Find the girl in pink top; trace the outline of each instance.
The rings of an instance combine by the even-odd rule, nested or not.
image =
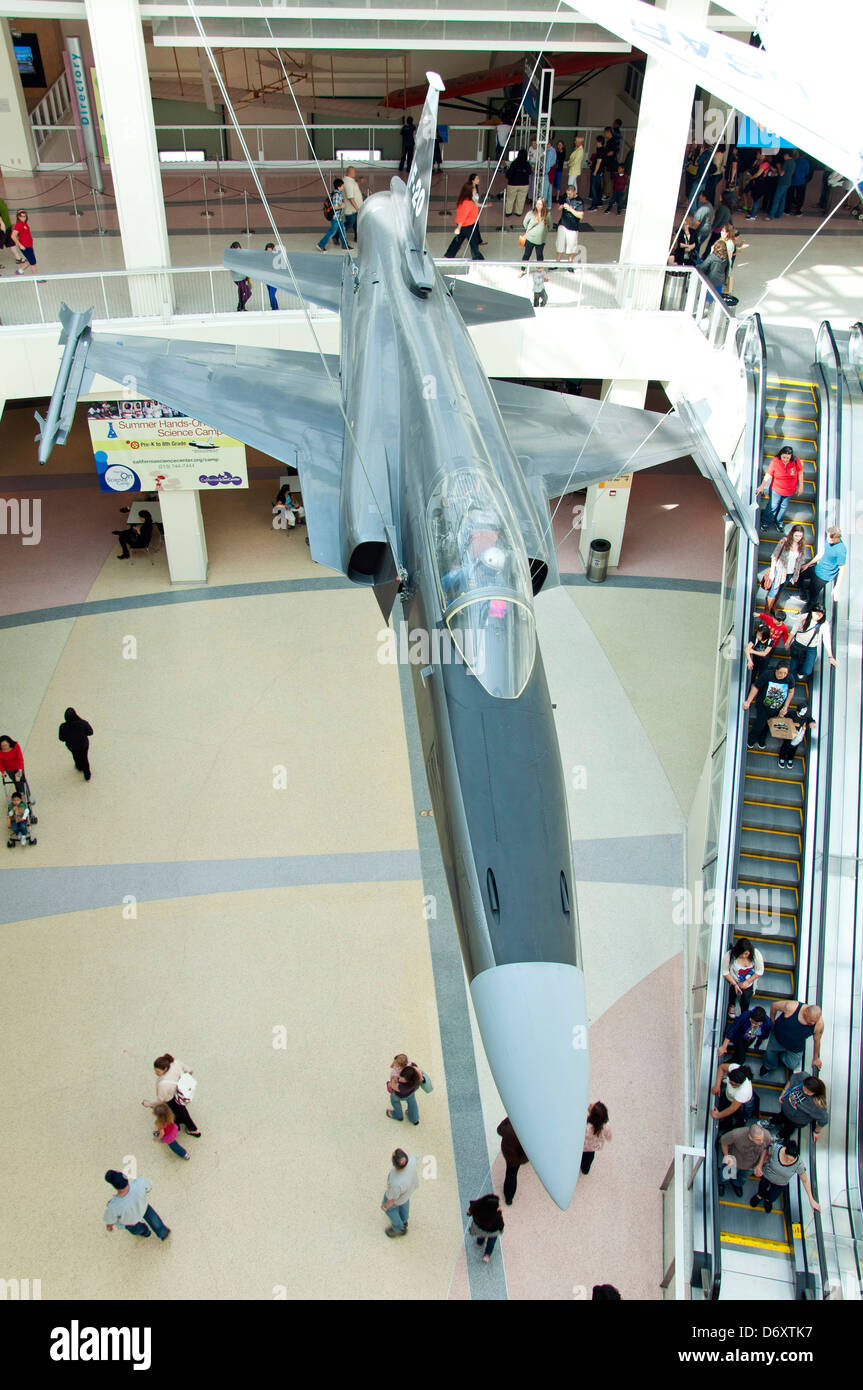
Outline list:
[[[157,1127],[154,1131],[154,1141],[167,1144],[172,1151],[184,1160],[188,1160],[190,1156],[177,1140],[179,1129],[167,1104],[158,1103],[153,1106],[153,1114]]]
[[[612,1135],[608,1125],[609,1115],[606,1107],[602,1102],[598,1101],[589,1106],[581,1166],[581,1171],[584,1175],[589,1172],[596,1152],[602,1148],[606,1140],[611,1141]]]

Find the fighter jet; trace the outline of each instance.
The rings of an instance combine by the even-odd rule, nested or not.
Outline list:
[[[61,312],[65,353],[39,448],[40,461],[67,435],[77,399],[97,372],[164,402],[299,469],[312,559],[373,590],[387,622],[398,599],[411,650],[421,652],[411,671],[429,790],[469,987],[482,1041],[503,1104],[539,1178],[560,1208],[568,1207],[577,1181],[588,1101],[587,1018],[566,792],[550,696],[537,639],[533,598],[559,580],[547,505],[571,474],[571,489],[690,453],[693,443],[680,421],[630,409],[600,403],[488,380],[469,335],[470,325],[534,316],[529,298],[439,272],[427,250],[426,234],[440,78],[431,72],[410,175],[364,201],[359,212],[357,257],[228,251],[226,269],[296,293],[341,315],[340,357],[91,332],[88,313]]]

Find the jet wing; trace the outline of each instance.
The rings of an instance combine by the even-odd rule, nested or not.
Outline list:
[[[609,480],[622,473],[636,471],[692,454],[696,444],[687,426],[674,414],[669,416],[538,388],[492,380],[491,385],[506,431],[528,480],[540,479],[548,498],[583,489],[590,484]]]
[[[529,298],[472,282],[461,276],[444,276],[447,287],[460,312],[465,324],[469,327],[485,323],[504,322],[517,319],[535,317],[535,311]],[[537,388],[525,388],[532,391]]]
[[[339,508],[344,425],[339,400],[339,359],[326,356],[327,375],[317,354],[192,341],[90,333],[89,314],[73,313],[62,304],[60,316],[67,348],[41,435],[40,462],[45,462],[66,418],[57,407],[65,398],[70,375],[98,373],[131,388],[134,394],[156,399],[299,469],[312,558],[342,573]],[[77,340],[71,355],[68,342]]]
[[[298,286],[301,297],[321,307],[339,312],[343,271],[343,258],[291,252],[289,257],[283,250],[269,252],[227,249],[223,254],[223,266],[237,277],[248,277],[296,295]]]

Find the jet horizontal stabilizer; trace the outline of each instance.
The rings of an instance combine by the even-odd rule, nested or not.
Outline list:
[[[535,309],[528,298],[482,285],[460,276],[446,277],[449,291],[457,306],[466,325],[470,327],[483,323],[496,323],[525,318],[535,318]]]
[[[287,254],[283,248],[275,251],[226,250],[223,254],[223,266],[236,278],[248,277],[283,290],[296,296],[298,286],[300,296],[321,307],[338,312],[340,307],[342,276],[342,258],[300,253]]]
[[[490,383],[506,430],[527,479],[541,479],[548,498],[610,480],[624,473],[638,471],[694,453],[698,445],[687,425],[675,414],[668,415],[496,380]]]

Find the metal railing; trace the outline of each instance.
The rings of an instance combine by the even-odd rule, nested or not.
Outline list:
[[[164,305],[173,305],[173,317],[226,313],[236,310],[236,292],[230,274],[221,266],[190,267],[80,272],[0,280],[0,327],[58,323],[61,302],[79,306],[93,305],[95,319],[165,318]],[[711,348],[718,352],[739,353],[734,330],[740,327],[696,270],[637,265],[577,263],[571,267],[549,262],[544,268],[551,273],[548,312],[555,308],[583,308],[592,310],[654,312],[693,321]],[[476,283],[526,296],[530,293],[530,275],[523,276],[521,261],[435,260],[440,270],[449,275],[466,276]],[[265,286],[255,285],[248,309],[269,312]],[[279,305],[283,311],[301,312],[301,300],[286,291],[279,290]],[[664,293],[674,276],[675,290],[681,274],[690,280],[685,294],[670,297]]]
[[[244,125],[239,126],[257,167],[314,169],[316,162],[337,171],[352,163],[372,168],[377,164],[391,168],[401,160],[400,122],[313,124],[304,129],[299,123]],[[227,165],[232,172],[248,168],[232,124],[159,124],[154,127],[159,148],[180,149],[184,152],[205,150],[206,160],[189,160],[193,167]],[[498,158],[495,126],[472,125],[448,125],[448,140],[440,146],[445,167],[495,166]],[[66,131],[65,159],[38,163],[39,170],[51,171],[72,166],[85,169],[78,150],[75,124],[59,124],[57,117],[35,120],[35,110],[31,119],[37,145],[41,145],[51,132]],[[584,134],[586,160],[597,138],[601,138],[603,127],[555,126],[554,137],[563,139],[569,155],[576,134]],[[338,158],[338,150],[379,150],[379,159]],[[621,148],[623,158],[635,135],[635,127],[624,127]],[[214,154],[212,147],[217,140],[219,150]]]
[[[29,118],[37,151],[51,133],[59,129],[75,131],[75,127],[59,124],[70,107],[71,101],[65,70],[47,91],[45,95],[33,109]],[[71,157],[78,159],[77,143],[72,152]]]

